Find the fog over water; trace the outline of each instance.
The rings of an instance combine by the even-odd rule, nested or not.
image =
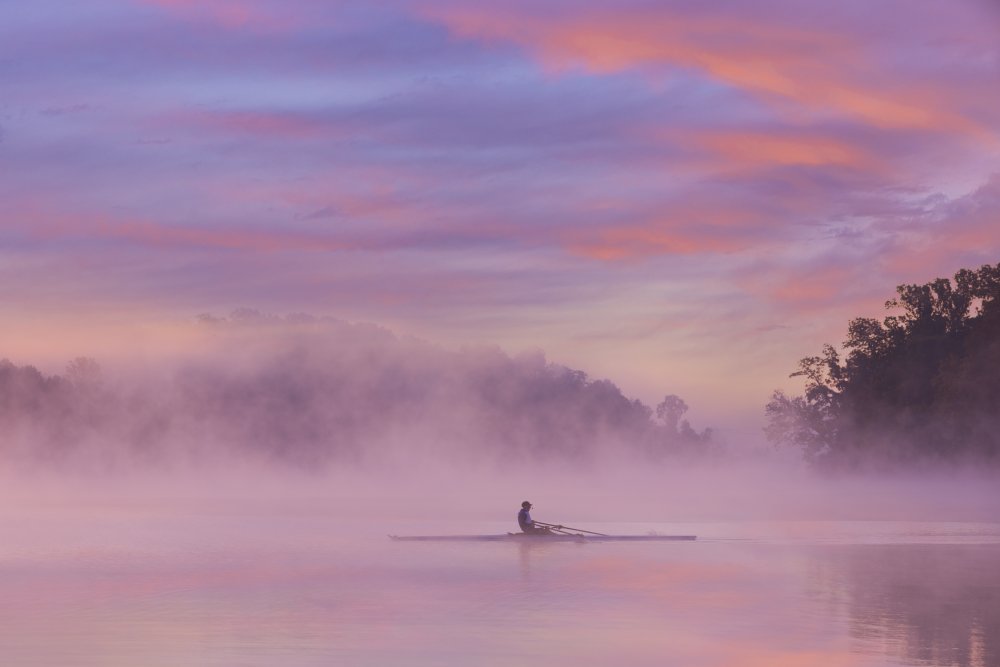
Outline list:
[[[4,484],[0,528],[5,536],[0,552],[0,663],[23,665],[522,665],[964,665],[990,667],[1000,658],[1000,528],[988,486],[960,485],[957,480],[809,484],[807,476],[780,488],[772,477],[681,471],[656,484],[646,470],[600,478],[538,470],[522,476],[378,472],[326,473],[245,471],[61,479],[41,474]],[[613,543],[391,542],[386,534],[495,534],[515,530],[514,513],[523,497],[533,500],[538,518],[611,534],[697,534],[696,542]],[[921,495],[952,491],[952,499],[936,507]]]
[[[1000,493],[994,472],[969,469],[886,474],[818,474],[791,456],[714,440],[702,425],[683,427],[683,412],[658,414],[606,384],[534,355],[511,357],[498,350],[444,350],[373,328],[307,321],[289,334],[288,322],[242,324],[208,321],[203,346],[154,362],[77,362],[57,379],[24,371],[27,359],[6,366],[4,458],[0,476],[0,664],[33,665],[753,665],[1000,665]],[[500,534],[516,530],[515,513],[527,498],[537,519],[610,534],[695,534],[695,543],[395,543],[387,535]]]
[[[0,0],[0,667],[1000,667],[1000,0],[809,1],[525,0]],[[536,534],[516,518],[524,500],[561,535]]]

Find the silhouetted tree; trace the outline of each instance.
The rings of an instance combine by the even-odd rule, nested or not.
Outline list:
[[[665,425],[669,433],[674,434],[678,433],[681,418],[689,409],[685,401],[676,395],[671,394],[666,396],[656,407],[656,415]]]
[[[72,385],[83,388],[90,389],[101,386],[103,380],[103,376],[101,368],[98,362],[92,358],[86,357],[77,357],[70,362],[67,366],[65,377]]]
[[[789,397],[777,390],[765,409],[768,422],[766,433],[774,442],[800,445],[811,462],[851,467],[876,462],[892,464],[971,459],[997,461],[1000,457],[1000,432],[997,428],[1000,405],[1000,265],[958,271],[953,280],[937,279],[924,285],[900,285],[896,297],[885,304],[887,309],[900,312],[882,319],[858,318],[849,323],[844,360],[832,346],[827,345],[820,356],[803,358],[793,376],[803,376],[806,381],[804,396]]]

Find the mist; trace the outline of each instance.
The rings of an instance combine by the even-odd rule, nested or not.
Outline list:
[[[684,399],[668,392],[656,407],[628,397],[609,379],[593,378],[536,352],[511,355],[493,346],[449,349],[370,325],[241,311],[227,317],[203,317],[183,333],[185,344],[169,354],[123,346],[115,356],[74,356],[62,373],[42,373],[25,360],[0,362],[0,528],[6,537],[0,551],[0,662],[22,665],[428,665],[607,665],[832,664],[866,667],[872,654],[900,666],[932,654],[948,657],[928,664],[990,666],[1000,651],[996,625],[1000,500],[995,469],[967,468],[849,472],[811,467],[796,449],[760,450],[720,437],[707,425],[691,426]],[[536,520],[614,536],[696,536],[697,540],[587,543],[512,537],[524,499]],[[391,535],[495,536],[507,541],[391,542]]]
[[[512,356],[493,346],[451,350],[372,325],[300,316],[279,317],[243,310],[226,317],[202,316],[191,326],[183,352],[159,358],[127,351],[105,361],[84,356],[73,359],[62,375],[48,375],[9,360],[1,365],[4,499],[16,505],[165,507],[341,516],[392,524],[440,519],[477,523],[510,521],[524,498],[536,503],[540,517],[559,522],[787,520],[987,520],[1000,516],[1000,499],[994,470],[975,468],[832,474],[810,469],[795,450],[754,450],[720,438],[708,425],[696,430],[684,417],[688,405],[670,393],[656,408],[625,396],[613,383],[549,361],[541,350]]]
[[[72,360],[63,375],[45,375],[32,367],[4,361],[0,366],[4,397],[0,416],[8,427],[7,459],[73,468],[156,467],[236,464],[245,459],[308,468],[353,464],[365,466],[434,458],[512,467],[549,460],[583,467],[607,455],[650,459],[715,455],[719,449],[709,430],[695,431],[683,417],[688,408],[682,398],[668,395],[656,410],[626,396],[611,382],[547,361],[542,351],[510,356],[494,346],[448,350],[371,325],[296,316],[281,318],[238,310],[231,318],[200,317],[197,337],[182,356],[116,367],[106,372],[100,361],[83,355]]]

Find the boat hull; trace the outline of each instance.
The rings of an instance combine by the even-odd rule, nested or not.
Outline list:
[[[456,541],[491,542],[502,541],[539,543],[565,541],[574,542],[600,542],[623,541],[645,542],[652,541],[691,541],[696,540],[696,536],[692,535],[609,535],[605,536],[576,534],[555,534],[547,535],[516,533],[489,535],[428,535],[406,536],[389,535],[390,539],[397,541]]]

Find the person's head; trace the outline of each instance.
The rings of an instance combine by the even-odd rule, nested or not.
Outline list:
[[[532,504],[528,501],[524,501],[523,503],[522,501],[521,507],[524,509],[529,510],[532,508]]]

